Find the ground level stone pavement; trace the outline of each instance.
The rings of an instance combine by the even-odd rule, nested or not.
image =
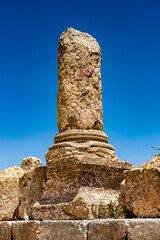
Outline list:
[[[104,220],[73,220],[67,220],[59,221],[61,220],[37,221],[0,221],[0,240],[107,240],[160,240],[160,219],[106,219]]]

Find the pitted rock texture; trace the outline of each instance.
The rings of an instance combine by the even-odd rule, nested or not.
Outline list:
[[[25,221],[4,222],[0,221],[0,240],[63,240],[159,240],[160,238],[160,219],[128,219],[118,220],[108,219],[104,220],[94,220],[88,221],[84,220],[68,221],[67,220],[63,221],[58,220],[56,221]]]
[[[151,162],[145,163],[141,166],[143,167],[141,168],[148,168],[146,169],[155,168],[159,168],[160,170],[160,155],[157,156],[150,161]]]
[[[124,221],[122,220],[96,220],[92,222],[90,222],[88,236],[88,240],[109,240],[121,240],[126,239],[126,225]]]
[[[41,233],[39,237],[40,240],[81,240],[87,240],[87,221],[43,221],[41,225]]]
[[[160,169],[152,167],[153,168],[137,168],[127,171],[124,172],[125,181],[123,184],[123,188],[122,186],[124,197],[125,195],[125,200],[127,208],[137,216],[140,217],[160,217]]]
[[[76,194],[75,195],[71,195],[64,197],[64,196],[60,198],[60,197],[50,199],[46,198],[37,201],[33,208],[32,215],[35,220],[57,220],[55,219],[62,220],[70,220],[77,219],[75,220],[86,219],[92,219],[96,218],[99,205],[100,205],[102,201],[105,206],[111,202],[117,205],[118,205],[119,201],[120,191],[110,189],[106,190],[102,188],[90,187],[80,187]]]
[[[0,220],[11,220],[15,218],[16,212],[17,207],[18,209],[19,203],[19,177],[21,177],[24,173],[24,172],[21,168],[17,167],[12,167],[5,170],[1,173],[0,174]]]
[[[2,221],[4,222],[0,221],[0,240],[12,240],[13,238],[12,237],[11,228],[12,222],[8,222]]]
[[[127,232],[128,240],[159,240],[160,238],[160,219],[130,219],[132,220],[128,220]]]
[[[40,222],[32,221],[25,221],[27,222],[21,221],[17,222],[17,221],[12,223],[12,239],[15,240],[40,240],[39,236],[40,232]]]
[[[42,163],[41,160],[35,157],[28,157],[26,158],[25,158],[22,160],[21,167],[24,171],[30,171],[38,167],[41,167]]]
[[[75,142],[66,141],[67,146],[59,146],[56,148],[52,148],[46,153],[47,169],[46,176],[47,180],[44,185],[41,198],[34,205],[32,211],[33,218],[38,220],[45,219],[92,219],[94,218],[91,206],[92,204],[97,205],[102,201],[106,204],[108,204],[110,200],[117,201],[120,194],[120,184],[123,179],[123,171],[131,168],[131,164],[124,162],[120,162],[116,157],[114,150],[106,147],[102,147],[100,141],[93,141],[92,145],[90,141],[77,143]],[[93,145],[97,142],[97,147]],[[61,144],[60,142],[52,146]]]
[[[24,167],[25,171],[21,168],[17,167],[12,167],[5,170],[0,174],[0,220],[8,220],[23,219],[28,220],[31,216],[31,211],[33,204],[37,201],[41,194],[42,184],[45,179],[45,167],[38,167],[41,162],[39,159],[34,158],[30,159],[31,158],[25,158],[27,159],[23,159],[22,166]],[[28,164],[28,159],[30,160]]]
[[[58,88],[57,111],[57,117],[58,127],[59,131],[71,129],[90,129],[103,130],[102,102],[102,95],[101,74],[100,70],[101,64],[101,50],[96,40],[90,35],[86,33],[81,32],[72,28],[68,28],[65,32],[62,33],[59,40],[58,59]]]
[[[32,219],[32,208],[35,202],[40,198],[42,190],[42,185],[45,180],[45,177],[46,171],[45,167],[38,167],[30,171],[28,171],[23,174],[24,175],[19,178],[19,205],[17,214],[17,218],[19,219],[23,219],[27,220]]]

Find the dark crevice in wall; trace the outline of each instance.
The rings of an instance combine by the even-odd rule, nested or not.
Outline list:
[[[128,240],[128,224],[126,224],[126,236],[124,240]]]
[[[11,223],[11,240],[15,240],[13,238],[13,225]]]
[[[124,240],[128,240],[128,237],[126,232],[126,236],[122,239]]]
[[[89,236],[88,235],[89,231],[89,227],[90,223],[88,221],[86,228],[87,228],[86,239],[87,240],[89,240]]]

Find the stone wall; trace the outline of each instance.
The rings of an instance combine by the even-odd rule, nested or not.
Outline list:
[[[110,219],[108,220],[89,220],[91,221],[84,220],[72,221],[74,220],[67,221],[69,220],[58,221],[60,220],[36,221],[0,221],[0,240],[107,240],[160,240],[160,219],[128,219],[120,220]]]

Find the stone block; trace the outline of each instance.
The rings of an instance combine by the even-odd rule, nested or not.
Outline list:
[[[124,190],[125,200],[127,208],[137,216],[140,217],[160,217],[160,168],[156,168],[152,167],[153,168],[138,168],[127,171],[126,170],[124,174],[125,180],[125,185]]]
[[[88,222],[86,221],[42,221],[41,228],[41,232],[39,240],[80,240],[87,240],[87,226]]]
[[[123,173],[124,169],[130,168],[130,164],[116,160],[113,161],[109,151],[103,148],[85,147],[80,146],[79,148],[73,147],[67,148],[65,147],[51,150],[46,154],[47,164],[47,180],[44,185],[41,198],[34,204],[32,214],[34,219],[38,220],[71,219],[93,219],[94,217],[91,211],[91,205],[99,205],[101,201],[105,204],[109,204],[110,200],[114,201],[119,198],[120,191],[119,190],[121,181],[123,180]],[[103,157],[99,154],[104,153]]]
[[[14,220],[12,219],[16,218],[16,211],[19,205],[19,177],[23,175],[24,173],[24,172],[21,168],[17,167],[11,167],[0,173],[0,220]]]
[[[13,240],[39,240],[40,228],[40,222],[38,221],[18,221],[20,222],[16,221],[18,222],[13,222],[12,225],[12,230]]]
[[[0,240],[11,240],[12,239],[11,234],[11,226],[12,222],[0,222]]]
[[[24,171],[30,171],[42,166],[42,164],[41,160],[35,157],[29,157],[25,158],[22,160],[21,167]]]
[[[7,169],[0,173],[0,220],[10,220],[23,219],[28,220],[31,216],[31,209],[33,205],[41,195],[42,183],[45,179],[45,167],[41,167],[41,160],[33,157],[29,157],[22,160],[21,168],[17,167],[12,167]]]
[[[128,240],[160,240],[160,219],[135,219],[133,220],[128,220],[128,227],[127,234]]]
[[[46,168],[44,167],[38,167],[30,171],[28,171],[24,173],[24,175],[19,178],[19,202],[20,202],[18,210],[18,218],[27,220],[32,219],[32,208],[35,202],[40,198],[41,194],[43,181],[45,180],[45,172]]]
[[[98,220],[90,221],[89,226],[88,236],[88,240],[122,240],[126,239],[126,225],[124,220],[117,220],[113,219],[115,220]]]

